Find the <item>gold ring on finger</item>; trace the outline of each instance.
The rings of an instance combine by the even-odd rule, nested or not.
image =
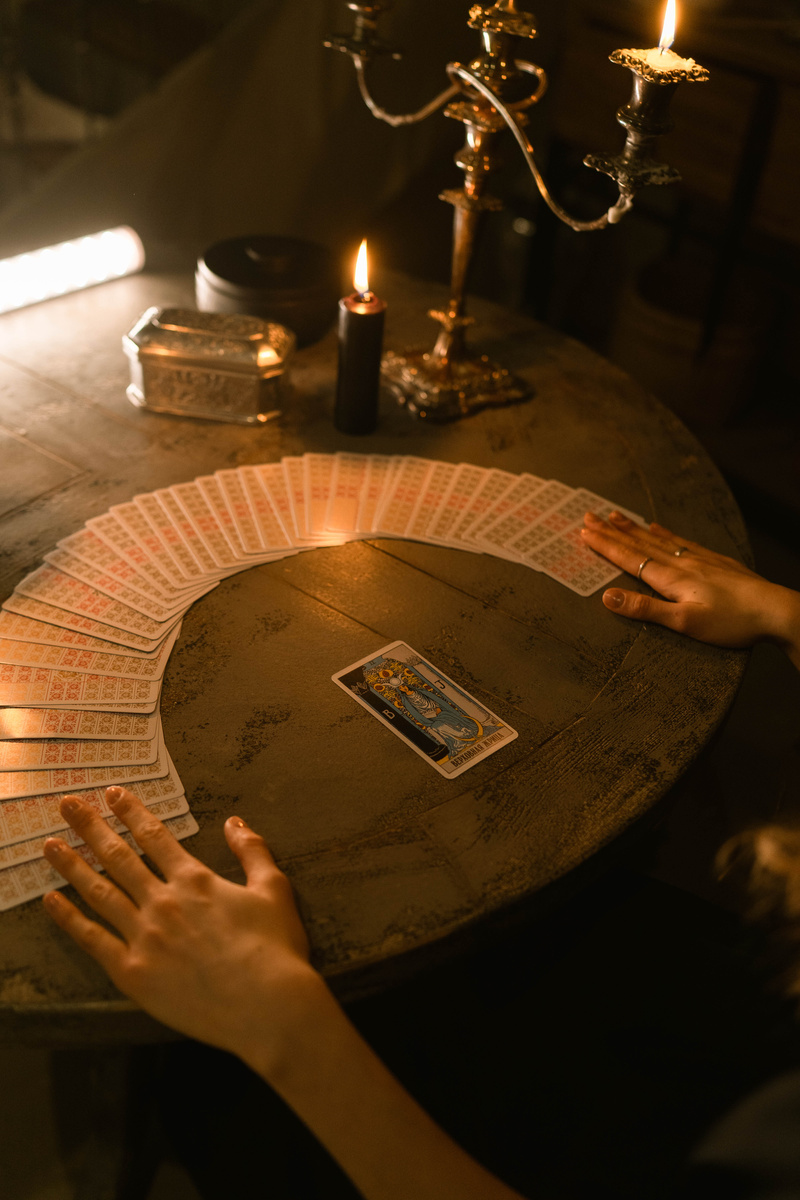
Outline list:
[[[653,561],[652,557],[645,557],[639,565],[637,573],[637,579],[642,582],[642,572],[645,567],[649,562]]]
[[[688,546],[681,546],[673,552],[675,557],[679,557],[688,550]]]

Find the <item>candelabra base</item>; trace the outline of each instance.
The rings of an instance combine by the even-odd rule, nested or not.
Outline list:
[[[402,356],[389,351],[383,356],[381,372],[384,381],[408,411],[422,419],[434,422],[447,422],[459,419],[488,407],[498,407],[519,403],[532,397],[534,390],[532,386],[485,356],[456,360],[437,359],[430,352],[410,351]]]

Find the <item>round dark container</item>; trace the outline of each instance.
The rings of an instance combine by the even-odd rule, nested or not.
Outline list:
[[[289,237],[255,235],[228,239],[212,245],[198,261],[195,279],[197,308],[202,311],[225,313],[244,313],[280,323],[294,332],[300,347],[321,339],[336,318],[339,287],[338,268],[330,251],[321,245]]]

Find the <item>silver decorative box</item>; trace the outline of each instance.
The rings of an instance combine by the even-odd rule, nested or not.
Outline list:
[[[228,422],[258,425],[280,415],[280,407],[287,381],[286,365],[295,347],[295,335],[282,325],[247,315],[207,313],[190,309],[153,307],[144,312],[123,340],[123,348],[130,361],[131,381],[126,394],[134,405],[155,411]]]

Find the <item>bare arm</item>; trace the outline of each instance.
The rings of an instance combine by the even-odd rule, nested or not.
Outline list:
[[[64,895],[51,891],[43,900],[53,919],[102,965],[118,988],[159,1020],[185,1034],[238,1055],[272,1085],[331,1152],[367,1200],[520,1200],[519,1196],[476,1163],[433,1122],[361,1039],[317,972],[310,966],[307,941],[286,876],[277,868],[263,840],[235,816],[225,823],[225,837],[246,871],[246,887],[221,878],[192,857],[128,790],[111,787],[106,794],[115,814],[132,830],[137,842],[166,877],[161,881],[89,806],[70,796],[62,804],[62,813],[97,854],[111,878],[100,876],[58,837],[45,842],[45,856],[119,936],[82,914]]]
[[[603,603],[611,610],[631,618],[661,624],[701,641],[723,646],[744,647],[762,640],[778,644],[800,670],[800,593],[765,580],[735,560],[683,539],[655,523],[645,528],[614,512],[606,522],[587,512],[582,536],[589,546],[635,577],[642,562],[647,561],[640,578],[661,597],[613,587],[604,592]]]

